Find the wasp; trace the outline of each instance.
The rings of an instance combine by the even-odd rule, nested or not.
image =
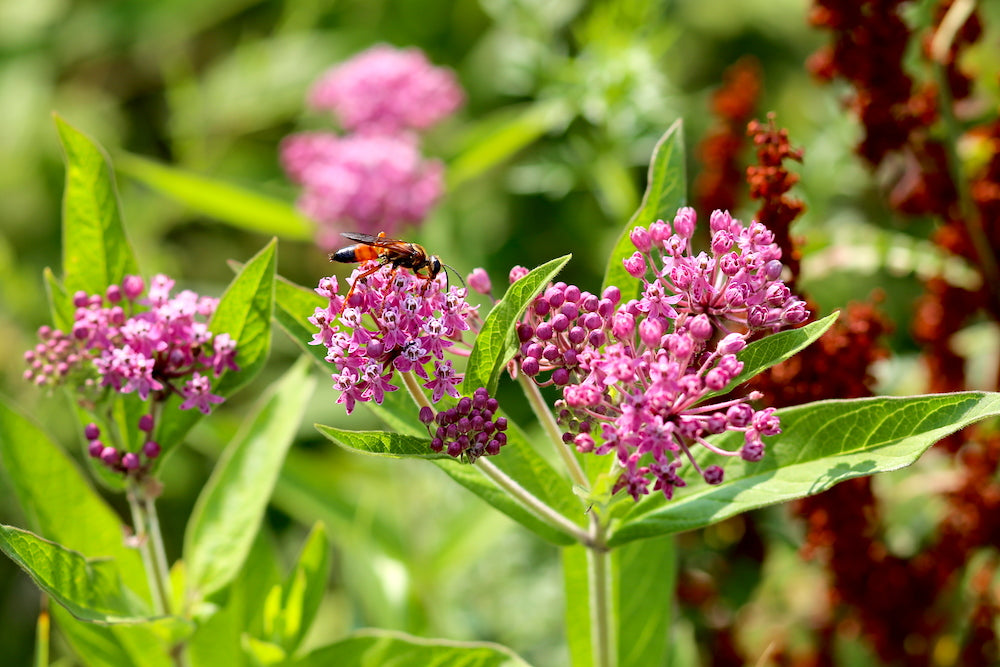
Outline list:
[[[391,265],[394,270],[402,267],[410,269],[419,277],[430,282],[444,269],[451,269],[461,281],[461,277],[454,268],[442,263],[438,256],[429,254],[421,245],[401,240],[386,238],[383,231],[376,236],[362,233],[343,232],[342,236],[356,243],[329,254],[329,260],[344,263],[360,263],[368,261],[378,261],[377,265],[361,273],[353,282],[343,302],[345,307],[359,281],[374,273],[386,265]],[[447,282],[447,271],[445,277]]]

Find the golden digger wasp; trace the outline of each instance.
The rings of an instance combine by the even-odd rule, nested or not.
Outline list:
[[[344,263],[359,263],[369,261],[377,261],[378,265],[361,273],[353,282],[343,302],[346,306],[358,282],[388,264],[395,270],[402,267],[410,269],[419,277],[427,281],[434,280],[443,268],[451,269],[464,285],[464,281],[454,268],[442,263],[437,255],[430,255],[421,245],[401,240],[386,238],[383,231],[376,236],[362,233],[343,232],[342,236],[356,243],[329,254],[329,260]],[[447,271],[445,275],[447,281]]]

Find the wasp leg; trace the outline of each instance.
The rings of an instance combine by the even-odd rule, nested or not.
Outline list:
[[[352,282],[351,286],[342,303],[341,309],[338,314],[342,314],[359,281],[376,272],[384,266],[385,262],[381,262],[376,266],[367,270],[361,274]]]

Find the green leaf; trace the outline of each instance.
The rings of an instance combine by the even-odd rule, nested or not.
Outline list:
[[[469,396],[478,387],[485,387],[494,395],[499,376],[507,362],[517,351],[516,327],[522,314],[531,302],[545,287],[570,259],[570,254],[550,261],[536,268],[510,286],[503,298],[496,303],[486,318],[470,356],[462,386],[462,393]]]
[[[317,327],[308,321],[317,308],[326,308],[329,304],[328,300],[320,296],[312,289],[298,285],[278,275],[275,284],[275,308],[274,317],[277,324],[301,350],[312,357],[323,371],[330,373],[331,365],[325,359],[328,349],[322,345],[310,345],[314,335],[319,331]]]
[[[74,320],[74,308],[72,304],[72,299],[50,268],[46,267],[43,273],[50,310],[54,327],[65,332],[71,331]]]
[[[499,510],[554,544],[568,544],[573,541],[570,537],[541,520],[497,486],[473,465],[462,463],[443,453],[435,453],[430,448],[430,438],[375,431],[358,432],[341,430],[330,426],[316,425],[319,432],[339,446],[364,454],[395,457],[413,457],[431,460],[456,481]],[[543,502],[571,520],[579,522],[584,518],[583,509],[572,493],[570,483],[556,472],[529,444],[520,430],[508,419],[508,441],[499,455],[491,458],[498,468]]]
[[[609,539],[609,545],[618,546],[637,539],[697,529],[759,507],[817,494],[847,479],[895,470],[911,464],[927,449],[942,438],[976,421],[1000,415],[1000,393],[965,392],[952,394],[822,401],[777,411],[781,419],[782,435],[765,440],[768,450],[761,462],[749,463],[737,457],[723,461],[708,453],[698,454],[699,463],[706,465],[710,460],[724,465],[725,481],[712,487],[696,479],[668,502],[659,493],[647,497],[626,514]],[[720,448],[736,451],[742,443],[742,434],[731,432],[712,440]]]
[[[244,189],[222,181],[154,162],[128,153],[118,156],[118,171],[183,204],[198,213],[222,221],[240,229],[271,235],[294,241],[308,241],[313,239],[314,226],[306,217],[297,212],[291,204]]]
[[[79,290],[92,294],[102,294],[110,284],[119,284],[126,274],[138,274],[138,267],[123,227],[119,211],[118,198],[109,162],[103,150],[95,143],[57,116],[53,116],[66,159],[66,175],[63,202],[63,277],[65,292],[70,295]]]
[[[589,549],[578,544],[561,549],[565,605],[565,621],[568,646],[572,665],[594,665],[593,644],[591,634],[590,599],[590,584],[588,565]]]
[[[114,561],[88,559],[80,553],[39,537],[28,531],[0,524],[0,549],[30,576],[38,586],[78,619],[100,624],[137,623],[151,620],[145,607],[135,595],[122,586]]]
[[[269,354],[271,341],[270,330],[274,298],[274,280],[276,261],[276,240],[272,240],[246,264],[224,292],[208,328],[215,334],[228,333],[237,343],[237,357],[238,371],[228,371],[218,378],[213,378],[212,394],[228,397],[249,382],[262,368]],[[203,414],[196,409],[179,411],[181,399],[175,396],[168,400],[163,413],[170,416],[159,421],[156,434],[156,441],[166,449],[176,446]]]
[[[198,599],[218,590],[230,582],[240,569],[251,547],[279,473],[285,453],[293,440],[306,404],[316,382],[307,376],[308,366],[304,359],[296,363],[272,389],[226,450],[198,499],[187,527],[184,546],[188,590],[193,592]]]
[[[622,291],[622,303],[639,296],[642,282],[630,276],[624,268],[623,261],[636,251],[628,236],[635,226],[647,226],[659,219],[671,220],[678,209],[683,206],[686,199],[685,155],[682,132],[682,124],[679,119],[664,133],[654,148],[648,172],[646,189],[640,206],[629,220],[611,252],[602,286],[602,290],[614,285]]]
[[[618,665],[622,667],[642,667],[666,664],[668,640],[672,626],[676,578],[676,548],[672,535],[632,542],[612,552],[614,587],[617,593],[616,615],[617,625]],[[642,591],[642,595],[636,595],[636,591]]]
[[[293,654],[300,645],[316,616],[325,591],[329,573],[329,561],[330,547],[326,531],[322,523],[316,523],[306,541],[294,570],[280,590],[280,612],[274,617],[270,629],[265,619],[264,635],[273,637],[276,643],[282,647],[287,654]]]
[[[36,424],[4,402],[0,402],[0,463],[33,532],[92,558],[103,557],[113,559],[120,571],[124,585],[148,599],[148,588],[142,563],[137,550],[126,547],[123,542],[123,521],[91,487],[73,461]]]
[[[728,384],[723,390],[706,394],[706,398],[722,394],[747,381],[767,369],[786,360],[814,342],[833,326],[839,316],[839,310],[822,319],[799,328],[782,331],[753,342],[736,355],[744,365],[743,371]]]
[[[153,630],[153,625],[100,625],[75,619],[63,606],[56,605],[51,608],[52,617],[61,635],[67,639],[81,662],[93,667],[120,667],[124,665],[139,667],[174,667],[160,638]]]
[[[339,429],[334,427],[317,424],[315,426],[320,433],[339,446],[358,453],[397,458],[408,457],[430,459],[442,459],[451,458],[445,452],[435,453],[430,448],[430,439],[427,435],[420,437],[381,431],[355,431]]]
[[[506,108],[481,122],[474,132],[474,136],[462,152],[449,163],[447,172],[448,190],[453,190],[465,182],[482,174],[506,160],[541,137],[547,132],[567,123],[567,109],[563,100],[554,100],[511,109]]]
[[[411,667],[427,667],[431,665],[446,665],[458,667],[527,667],[527,663],[507,648],[496,644],[481,642],[461,642],[423,639],[396,632],[376,630],[357,632],[348,638],[314,650],[292,664],[298,667],[340,665]]]
[[[226,289],[208,327],[214,334],[227,333],[238,342],[236,362],[241,369],[225,373],[213,388],[218,393],[228,396],[249,382],[265,364],[270,350],[271,339],[270,330],[274,306],[274,281],[277,258],[277,240],[273,239],[249,261]]]
[[[186,642],[186,653],[192,666],[226,665],[240,666],[246,664],[242,638],[248,633],[260,633],[261,611],[268,592],[273,586],[280,585],[282,574],[278,568],[276,548],[266,529],[257,532],[251,549],[237,577],[222,594],[215,596],[211,604],[222,605],[207,617],[199,619],[198,628]]]

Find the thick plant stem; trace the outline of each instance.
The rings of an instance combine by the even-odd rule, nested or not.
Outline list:
[[[162,540],[162,535],[157,531],[155,537],[150,529],[147,513],[143,502],[138,496],[140,490],[134,485],[129,485],[126,495],[132,516],[136,539],[147,577],[153,604],[154,614],[163,615],[169,614],[168,601],[169,601],[168,584],[161,579],[157,557],[154,553],[153,540]]]
[[[485,457],[480,457],[474,464],[485,475],[538,518],[559,531],[565,533],[585,546],[592,547],[596,544],[593,535],[546,504],[497,467]],[[416,403],[420,407],[432,407],[412,373],[402,373],[404,384]]]
[[[429,407],[433,409],[433,407],[421,388],[418,381],[412,372],[399,373],[402,376],[404,384],[408,392],[418,407]]]
[[[594,667],[614,667],[617,663],[611,605],[612,592],[611,553],[605,548],[590,547],[587,553],[591,631]],[[603,532],[596,517],[592,517],[593,531],[598,542],[603,542]]]
[[[529,378],[522,373],[518,373],[518,379],[528,399],[534,413],[539,420],[557,452],[562,459],[574,483],[589,490],[589,480],[569,446],[562,441],[562,434],[552,413],[541,394],[539,387]]]
[[[523,505],[537,517],[554,528],[570,536],[588,548],[601,548],[601,544],[595,541],[594,535],[587,531],[577,524],[571,521],[543,502],[507,475],[484,456],[476,460],[475,465],[489,478],[512,497]]]

